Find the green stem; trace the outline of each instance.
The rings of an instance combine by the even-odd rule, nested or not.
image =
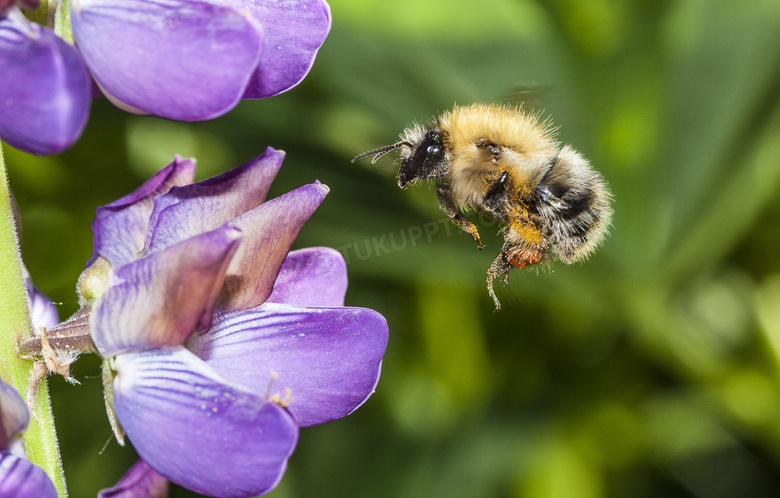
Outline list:
[[[30,11],[28,10],[24,11],[25,16],[32,21],[41,25],[46,26],[48,25],[49,15],[49,0],[41,0],[37,9]]]
[[[22,274],[22,264],[3,155],[0,147],[0,377],[17,388],[24,398],[27,394],[32,370],[32,361],[19,359],[16,352],[18,338],[29,337],[31,328],[24,281]],[[45,380],[41,385],[34,403],[37,420],[32,420],[28,429],[23,435],[26,452],[31,461],[42,467],[50,477],[57,488],[60,497],[67,497],[65,482],[59,455],[59,450],[47,387]]]
[[[74,45],[71,22],[71,0],[61,0],[56,3],[56,8],[54,18],[54,30],[57,35],[69,43]]]

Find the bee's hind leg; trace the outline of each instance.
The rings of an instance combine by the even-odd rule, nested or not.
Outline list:
[[[495,304],[495,311],[501,310],[501,305],[494,291],[493,284],[494,279],[503,277],[504,284],[508,284],[508,273],[512,266],[505,258],[503,251],[494,261],[489,268],[487,274],[487,284],[488,292]]]
[[[437,196],[439,204],[442,210],[451,218],[452,222],[462,230],[471,235],[476,241],[478,249],[482,250],[484,246],[481,240],[476,226],[465,217],[457,208],[451,196],[450,186],[445,183],[437,183]]]

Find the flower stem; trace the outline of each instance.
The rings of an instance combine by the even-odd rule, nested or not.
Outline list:
[[[72,45],[74,44],[71,22],[71,0],[61,0],[57,2],[54,17],[54,28],[55,34]]]
[[[38,6],[35,10],[25,10],[24,12],[26,17],[32,21],[36,23],[40,24],[44,26],[48,26],[49,16],[49,0],[41,0]]]
[[[0,147],[0,377],[15,386],[24,397],[28,391],[33,363],[17,357],[17,342],[20,337],[29,337],[30,323],[19,245],[2,151]],[[65,482],[59,455],[59,450],[47,387],[45,381],[41,385],[34,403],[37,420],[32,420],[23,437],[27,454],[31,461],[42,467],[50,477],[57,488],[60,497],[67,497]]]

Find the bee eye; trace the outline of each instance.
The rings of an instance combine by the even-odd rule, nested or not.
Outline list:
[[[431,168],[437,165],[442,161],[444,152],[441,134],[434,131],[428,133],[418,149],[419,156],[416,158],[419,162],[422,170],[425,170],[426,174],[429,173]],[[421,153],[424,149],[425,153]]]
[[[444,148],[441,133],[437,131],[433,130],[427,133],[414,150],[412,154],[408,159],[404,160],[399,171],[399,185],[404,189],[412,180],[426,178],[433,178],[440,174],[439,170],[444,158]]]

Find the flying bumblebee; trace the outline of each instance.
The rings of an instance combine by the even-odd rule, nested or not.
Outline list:
[[[483,246],[477,228],[462,212],[470,208],[502,221],[505,242],[501,252],[487,271],[487,287],[498,311],[500,303],[493,289],[493,280],[500,277],[507,283],[509,270],[514,266],[522,269],[547,261],[551,255],[569,265],[591,254],[607,234],[612,215],[611,196],[605,181],[577,151],[556,141],[549,125],[518,107],[490,104],[474,104],[469,106],[456,106],[426,126],[414,124],[403,131],[397,143],[366,152],[355,157],[352,162],[373,155],[372,163],[393,150],[400,149],[399,186],[403,189],[420,180],[434,180],[440,206],[458,227],[473,236],[480,250]]]

